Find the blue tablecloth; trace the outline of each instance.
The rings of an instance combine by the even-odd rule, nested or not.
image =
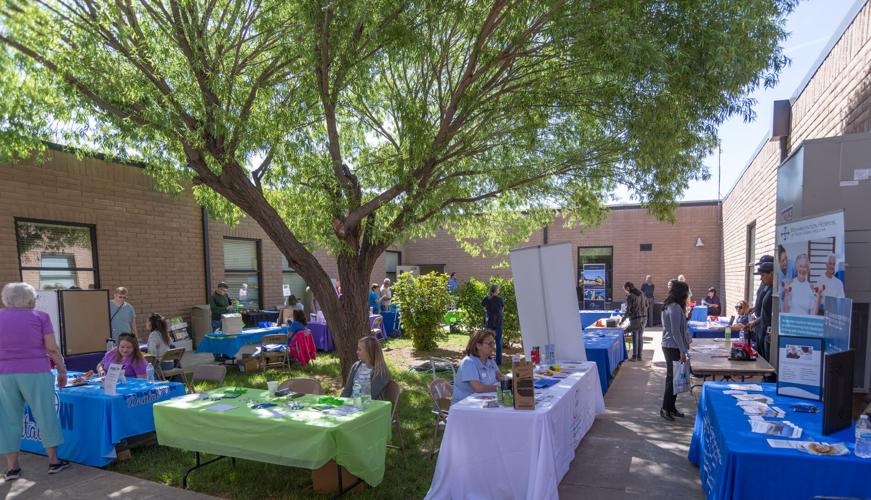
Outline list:
[[[335,351],[335,346],[329,328],[326,323],[314,322],[309,322],[307,326],[310,330],[317,350],[328,352]],[[374,327],[374,322],[378,315],[369,315],[369,322],[370,328]],[[382,331],[387,332],[387,319],[385,318],[382,323]],[[386,312],[381,314],[382,318],[386,314],[392,314],[395,322],[396,312]]]
[[[796,450],[771,448],[767,442],[768,435],[752,433],[746,416],[736,405],[736,399],[722,392],[728,388],[728,383],[704,383],[698,407],[688,460],[699,466],[702,486],[708,500],[731,499],[786,499],[811,498],[815,496],[871,498],[871,459],[861,459],[853,455],[854,443],[854,427],[826,436],[822,435],[822,404],[795,398],[776,396],[776,384],[762,384],[764,394],[775,399],[772,404],[786,412],[785,419],[804,429],[800,440],[832,443],[843,442],[851,452],[847,456],[815,456]],[[820,409],[816,414],[794,412],[791,407],[796,404],[812,404]]]
[[[77,387],[68,387],[57,391],[56,403],[64,440],[58,451],[60,459],[97,467],[105,466],[115,459],[115,445],[126,438],[155,431],[152,409],[154,403],[186,394],[183,384],[174,382],[159,382],[151,385],[145,380],[128,378],[126,384],[118,384],[115,397],[104,394],[99,382]],[[29,452],[44,454],[44,449],[39,439],[39,431],[30,411],[26,407],[22,432],[21,450]],[[70,376],[79,374],[70,371]]]
[[[609,318],[617,313],[613,311],[582,310],[580,310],[579,315],[581,323],[581,328],[585,329],[591,326],[599,319],[604,319]]]
[[[380,313],[383,318],[383,326],[384,330],[388,336],[393,337],[397,337],[401,335],[399,330],[400,326],[398,322],[397,323],[398,313],[395,311],[386,311]]]
[[[690,320],[688,323],[688,328],[691,333],[693,338],[724,338],[725,334],[724,329],[712,329],[708,328],[710,322],[706,321],[700,321]],[[721,322],[717,322],[718,325],[725,327],[729,323]],[[739,332],[733,332],[733,338],[738,336]]]
[[[708,312],[707,306],[701,306],[697,305],[692,308],[690,319],[696,321],[706,321],[708,316],[707,312]]]
[[[609,329],[597,328],[595,329],[587,329],[583,332],[587,361],[596,361],[603,395],[607,392],[610,380],[619,365],[627,358],[627,354],[622,329]]]
[[[269,334],[288,333],[287,326],[278,326],[276,327],[249,329],[244,329],[241,334],[227,335],[222,335],[208,334],[202,339],[197,347],[196,352],[201,353],[207,352],[215,354],[222,354],[229,357],[235,357],[242,347],[247,344],[259,344],[264,336]]]

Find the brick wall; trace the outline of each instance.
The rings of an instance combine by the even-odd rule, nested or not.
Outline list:
[[[16,217],[48,221],[95,225],[100,286],[104,288],[128,287],[130,301],[137,310],[137,323],[140,333],[144,332],[146,318],[152,312],[188,318],[191,305],[206,303],[202,230],[202,211],[188,191],[174,196],[155,191],[152,180],[142,168],[90,158],[79,159],[68,153],[49,151],[49,161],[40,165],[29,162],[13,165],[0,165],[0,285],[20,279],[14,221]],[[209,222],[209,240],[212,286],[224,279],[223,241],[226,236],[261,240],[263,305],[268,308],[282,303],[283,265],[281,254],[256,223],[246,218],[233,228],[214,221]],[[338,278],[335,259],[319,251],[316,255],[330,276]],[[376,264],[370,279],[380,282],[385,276],[383,256]]]
[[[871,4],[865,4],[792,103],[791,110],[791,134],[788,141],[789,154],[795,151],[804,140],[871,131]],[[780,158],[780,148],[778,142],[769,142],[762,147],[723,202],[724,265],[725,289],[728,301],[732,302],[745,295],[746,226],[756,220],[756,255],[773,254],[775,244],[776,176]],[[755,280],[753,288],[759,283]]]
[[[614,269],[614,298],[619,301],[623,282],[632,281],[639,286],[646,274],[651,274],[657,287],[657,298],[664,298],[666,281],[684,273],[696,297],[710,286],[720,287],[720,262],[721,234],[716,203],[703,204],[686,204],[677,208],[675,224],[660,222],[640,207],[612,209],[606,221],[598,227],[586,228],[566,228],[562,219],[557,219],[548,229],[548,242],[553,243],[568,241],[573,244],[573,273],[577,272],[577,246],[613,246]],[[403,263],[411,265],[424,264],[444,264],[446,273],[457,272],[461,281],[473,277],[485,280],[491,276],[510,276],[510,267],[495,267],[506,260],[507,256],[473,257],[459,248],[454,238],[444,231],[440,231],[435,237],[411,242],[403,246]],[[518,246],[536,245],[543,242],[542,230],[534,233],[527,242]],[[653,244],[652,252],[640,252],[641,243]],[[703,243],[702,248],[694,245],[700,236]]]
[[[20,280],[15,234],[14,217],[95,225],[101,288],[128,287],[129,299],[137,311],[137,322],[141,334],[148,314],[158,312],[167,315],[188,315],[192,301],[201,302],[203,295],[203,255],[201,237],[197,229],[200,224],[200,212],[189,194],[173,196],[153,191],[151,180],[141,168],[89,158],[79,159],[70,154],[50,151],[50,160],[40,166],[27,161],[13,166],[0,165],[0,283]]]

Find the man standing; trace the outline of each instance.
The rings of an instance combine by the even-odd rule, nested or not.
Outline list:
[[[767,361],[770,355],[769,340],[770,330],[772,322],[772,303],[774,260],[773,256],[767,255],[763,255],[757,264],[757,271],[753,274],[760,275],[761,281],[759,288],[757,289],[756,302],[754,307],[754,311],[757,317],[748,324],[748,331],[755,331],[756,344],[756,348],[759,354]]]
[[[654,308],[654,293],[655,287],[651,275],[647,275],[644,283],[641,284],[640,290],[646,299],[645,302],[647,307],[646,322],[646,326],[653,326]]]
[[[121,333],[130,333],[137,337],[137,333],[134,307],[127,301],[128,291],[125,287],[119,287],[115,289],[113,297],[109,303],[112,341],[116,341]]]
[[[844,298],[845,296],[843,282],[835,276],[836,268],[836,257],[834,253],[829,253],[826,262],[826,268],[824,276],[818,278],[816,285],[821,289],[820,291],[823,297],[829,297]]]
[[[498,285],[494,284],[490,286],[488,295],[482,301],[482,305],[485,310],[485,328],[495,331],[496,349],[496,361],[497,365],[501,365],[502,361],[503,318],[504,300],[499,294],[501,289]]]
[[[232,303],[232,299],[226,294],[229,288],[227,284],[223,282],[220,282],[210,298],[209,303],[212,315],[212,325],[213,331],[221,327],[221,316],[227,313]]]

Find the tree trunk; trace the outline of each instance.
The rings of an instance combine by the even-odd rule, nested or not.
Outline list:
[[[352,365],[357,359],[356,350],[359,339],[370,334],[368,298],[369,278],[371,274],[372,266],[367,263],[368,259],[362,255],[352,256],[342,255],[337,258],[342,295],[336,300],[321,302],[341,364],[342,380],[346,379]]]

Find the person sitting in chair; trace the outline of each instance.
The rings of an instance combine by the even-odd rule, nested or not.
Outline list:
[[[456,403],[475,393],[495,392],[497,388],[496,384],[504,378],[492,357],[496,347],[495,333],[491,330],[478,330],[470,339],[464,352],[465,356],[461,362],[455,376],[452,403]]]
[[[373,336],[365,336],[358,341],[357,351],[358,361],[352,366],[341,394],[342,397],[352,397],[354,385],[359,382],[362,388],[365,381],[369,381],[370,393],[373,400],[385,400],[385,390],[390,380],[390,375],[385,361],[380,343]]]

